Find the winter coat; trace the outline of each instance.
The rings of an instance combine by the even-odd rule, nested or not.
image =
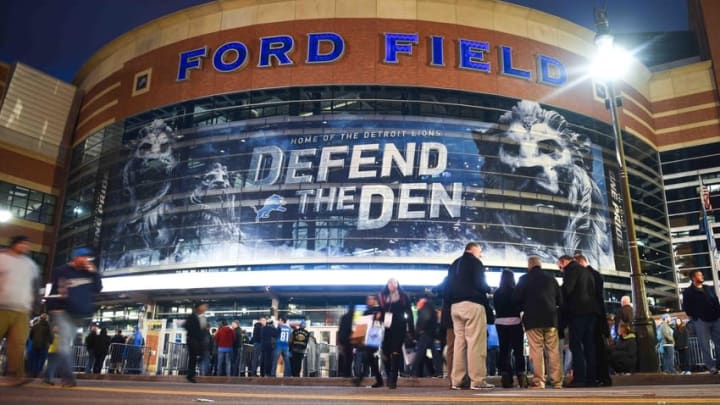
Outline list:
[[[53,341],[53,335],[51,331],[49,323],[47,321],[40,319],[32,328],[30,332],[30,337],[32,341],[32,350],[48,350],[49,346]]]
[[[634,333],[630,333],[623,337],[618,337],[617,341],[610,348],[611,365],[614,370],[619,373],[632,373],[636,371],[638,354],[636,336]]]

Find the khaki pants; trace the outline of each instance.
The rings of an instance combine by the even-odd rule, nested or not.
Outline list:
[[[451,381],[452,385],[459,386],[466,372],[471,380],[471,386],[477,386],[484,382],[486,375],[487,335],[486,315],[484,305],[468,301],[463,301],[451,305],[451,312],[455,337]]]
[[[446,332],[446,358],[447,374],[452,386],[452,375],[454,356],[454,345],[455,337],[453,328],[448,328]]]
[[[533,379],[532,383],[537,386],[545,387],[545,360],[544,355],[547,354],[548,358],[548,373],[553,386],[560,386],[562,383],[562,365],[560,359],[559,343],[558,332],[556,328],[535,328],[526,330],[529,348],[529,356],[533,366]]]
[[[25,345],[29,335],[29,314],[24,311],[0,310],[0,341],[3,337],[7,338],[6,344],[7,358],[7,376],[23,378],[25,366],[24,363]]]

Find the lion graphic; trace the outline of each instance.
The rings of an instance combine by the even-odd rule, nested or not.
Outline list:
[[[171,179],[178,160],[174,157],[175,132],[162,120],[155,120],[139,131],[140,137],[128,144],[132,149],[131,157],[124,166],[122,172],[122,185],[128,200],[131,212],[119,222],[113,240],[112,252],[120,251],[120,258],[115,265],[119,268],[141,264],[156,264],[164,261],[172,255],[176,246],[175,217],[172,204],[165,200],[172,186]]]
[[[288,210],[284,207],[287,203],[286,200],[281,196],[277,194],[271,194],[265,201],[263,206],[259,209],[252,207],[256,214],[256,222],[259,222],[260,219],[265,219],[269,218],[271,212],[276,211],[281,212],[285,212]]]
[[[235,195],[231,192],[231,185],[227,167],[220,163],[213,163],[202,176],[189,198],[190,206],[196,208],[199,213],[199,217],[195,227],[196,238],[201,245],[223,242],[238,242],[241,233],[236,222]]]
[[[489,156],[482,170],[486,174],[484,180],[486,187],[561,197],[537,203],[547,208],[561,209],[570,212],[564,224],[548,223],[548,215],[534,212],[495,212],[493,222],[500,224],[508,241],[525,247],[529,254],[537,254],[549,261],[560,255],[580,251],[597,266],[611,254],[611,243],[602,191],[593,177],[592,164],[592,144],[588,138],[570,129],[564,117],[555,111],[543,109],[537,102],[522,100],[499,118],[497,150]],[[555,239],[548,240],[547,227],[564,229]]]

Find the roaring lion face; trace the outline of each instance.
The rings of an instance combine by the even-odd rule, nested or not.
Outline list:
[[[158,169],[168,171],[175,167],[177,163],[173,153],[173,148],[175,140],[174,133],[170,127],[166,125],[164,121],[160,120],[155,120],[141,131],[141,138],[135,142],[135,149],[133,154],[133,158],[143,161],[143,166],[149,166]]]
[[[522,244],[529,253],[541,255],[547,260],[552,256],[580,250],[597,264],[610,255],[602,192],[593,176],[592,144],[589,138],[570,129],[564,117],[555,111],[543,109],[537,102],[524,100],[519,102],[499,119],[497,159],[487,166],[486,184],[490,187],[531,193],[546,194],[562,197],[551,201],[539,201],[536,205],[565,211],[562,216],[549,216],[542,212],[532,210],[510,213],[496,211],[494,220],[503,227],[510,240]],[[554,228],[562,233],[548,233],[546,228]]]
[[[133,148],[132,156],[126,164],[123,170],[123,185],[130,196],[131,202],[135,203],[141,200],[144,204],[156,205],[163,196],[169,191],[170,183],[167,179],[177,164],[173,148],[175,140],[175,135],[172,129],[161,120],[156,120],[140,131],[140,138],[130,143]]]
[[[572,150],[563,131],[565,127],[564,119],[550,112],[543,111],[536,102],[521,101],[511,112],[504,114],[500,121],[507,126],[498,154],[499,162],[510,168],[511,173],[526,177],[524,181],[520,186],[520,191],[534,191],[538,188],[556,195],[560,192],[561,177],[566,174],[568,169],[573,163]]]

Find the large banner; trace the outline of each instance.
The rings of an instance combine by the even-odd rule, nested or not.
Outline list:
[[[572,130],[563,116],[532,101],[520,101],[509,112],[499,113],[493,123],[408,116],[335,115],[331,117],[282,117],[278,119],[241,121],[178,133],[169,122],[158,120],[124,134],[128,155],[109,171],[102,226],[102,270],[107,271],[161,265],[201,266],[307,262],[329,263],[335,258],[363,263],[370,256],[389,263],[404,258],[451,257],[459,254],[467,241],[480,241],[484,246],[484,262],[488,265],[525,267],[527,254],[540,255],[545,263],[553,263],[559,255],[583,252],[597,268],[614,269],[613,246],[602,152],[589,136]]]

